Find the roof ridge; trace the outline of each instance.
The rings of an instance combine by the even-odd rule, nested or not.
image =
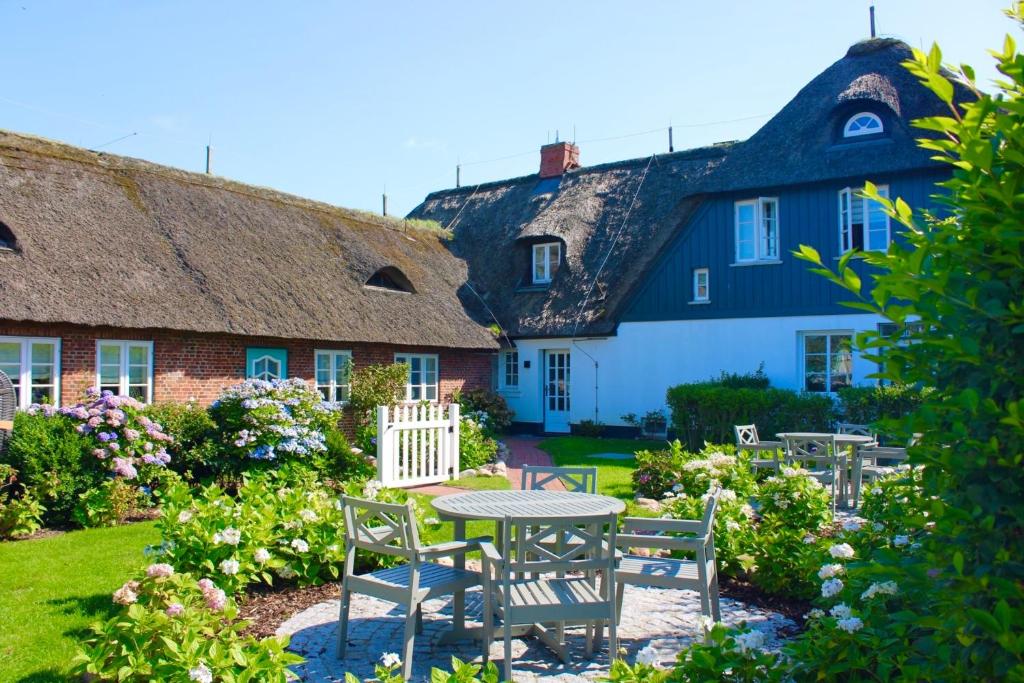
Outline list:
[[[344,217],[368,225],[403,232],[409,229],[421,232],[443,234],[442,228],[428,227],[427,222],[417,222],[403,218],[388,216],[378,216],[370,212],[341,206],[305,197],[270,187],[246,183],[221,176],[192,171],[135,157],[107,153],[82,147],[40,136],[0,128],[0,149],[10,149],[42,156],[46,156],[116,171],[132,171],[151,174],[180,182],[222,190],[269,201],[276,201],[296,207]]]

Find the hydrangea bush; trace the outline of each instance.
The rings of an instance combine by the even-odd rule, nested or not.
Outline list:
[[[276,637],[259,640],[241,634],[249,623],[237,619],[237,608],[233,599],[211,579],[178,572],[174,566],[166,563],[153,563],[138,578],[127,582],[113,594],[112,600],[122,607],[119,613],[107,621],[91,625],[91,635],[82,644],[75,659],[75,672],[90,680],[143,682],[148,681],[196,681],[203,683],[218,681],[261,681],[284,683],[289,677],[288,666],[302,662],[302,658],[286,651],[288,637]]]
[[[326,451],[324,433],[340,419],[340,405],[323,401],[322,396],[300,378],[268,381],[251,379],[229,388],[211,405],[210,414],[216,425],[224,455],[235,471],[240,472],[251,468],[255,461],[276,462],[298,460]]]

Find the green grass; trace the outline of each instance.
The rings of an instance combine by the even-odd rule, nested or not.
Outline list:
[[[634,491],[631,477],[635,462],[632,458],[625,460],[617,460],[591,457],[597,453],[613,453],[632,454],[639,450],[664,448],[664,442],[621,439],[610,439],[573,436],[549,438],[541,442],[538,447],[552,456],[555,466],[585,466],[598,468],[598,492],[628,501],[633,499]]]
[[[142,551],[145,546],[160,541],[153,522],[118,527],[77,531],[37,540],[0,543],[0,595],[3,599],[0,614],[0,676],[1,682],[38,683],[69,680],[67,674],[79,640],[93,621],[110,617],[115,611],[110,595],[143,565],[144,560]]]
[[[511,489],[511,484],[507,478],[503,476],[471,476],[445,482],[444,485],[473,490],[507,490]]]

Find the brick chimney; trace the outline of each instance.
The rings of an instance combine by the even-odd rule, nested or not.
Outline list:
[[[561,176],[566,171],[580,167],[579,160],[579,148],[574,144],[566,142],[557,142],[552,144],[548,144],[541,147],[541,162],[539,174],[540,178],[549,178]]]

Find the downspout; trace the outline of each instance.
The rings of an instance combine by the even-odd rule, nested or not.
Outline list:
[[[599,375],[599,361],[578,344],[576,339],[572,339],[572,345],[589,358],[593,364],[594,368],[594,420],[595,424],[599,423]]]

